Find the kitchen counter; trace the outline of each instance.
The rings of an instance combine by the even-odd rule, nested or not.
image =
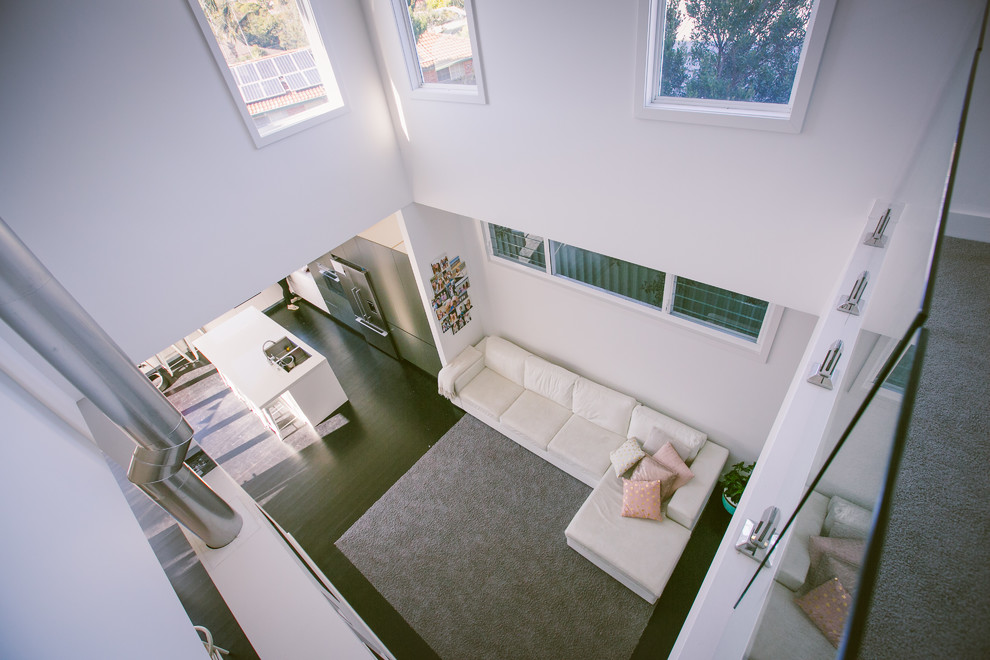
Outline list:
[[[196,348],[204,354],[216,368],[227,385],[254,410],[277,435],[282,436],[274,414],[275,409],[287,408],[296,418],[313,425],[317,425],[348,400],[324,356],[300,340],[256,308],[248,307],[193,342]],[[288,371],[270,362],[264,351],[267,342],[275,342],[286,337],[311,356]]]

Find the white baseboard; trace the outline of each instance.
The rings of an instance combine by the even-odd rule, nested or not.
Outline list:
[[[950,211],[945,232],[947,236],[985,242],[990,242],[990,217],[981,215],[955,212]]]

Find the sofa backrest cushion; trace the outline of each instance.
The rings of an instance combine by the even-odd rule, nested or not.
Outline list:
[[[493,336],[488,336],[485,342],[485,363],[486,367],[521,386],[524,386],[524,366],[526,358],[530,356],[529,352],[502,338]]]
[[[572,408],[574,386],[578,379],[577,375],[534,355],[530,355],[525,359],[524,378],[524,387],[538,394],[555,402],[569,410]]]
[[[827,513],[822,528],[822,532],[824,536],[864,539],[869,537],[872,526],[872,512],[849,501],[839,496],[832,496],[829,502]]]
[[[632,411],[627,437],[639,440],[643,445],[646,452],[652,454],[659,450],[665,442],[669,441],[683,460],[690,465],[708,438],[706,434],[644,405],[640,405]],[[654,428],[660,432],[654,433]]]
[[[572,410],[576,414],[605,429],[622,436],[626,436],[632,411],[636,407],[637,403],[635,399],[583,378],[579,377],[575,384]]]

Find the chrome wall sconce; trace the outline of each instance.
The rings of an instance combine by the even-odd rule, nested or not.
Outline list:
[[[866,288],[869,278],[869,271],[863,271],[858,277],[854,283],[851,291],[842,301],[837,308],[838,311],[844,312],[853,315],[859,315],[861,310],[862,298]]]
[[[863,244],[874,247],[884,248],[889,238],[884,235],[890,220],[892,210],[889,206],[880,218],[875,228],[872,233],[867,235]]]
[[[814,384],[829,390],[833,389],[833,380],[837,364],[842,354],[843,342],[837,339],[830,347],[825,358],[818,368],[816,373],[809,378],[807,382]]]

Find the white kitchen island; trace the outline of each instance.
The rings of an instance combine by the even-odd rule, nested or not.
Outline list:
[[[279,419],[290,413],[299,421],[313,425],[320,423],[347,401],[347,397],[324,356],[300,340],[255,307],[248,307],[195,340],[193,345],[210,360],[228,387],[249,406],[276,435],[283,437]],[[272,363],[265,352],[265,346],[286,337],[310,356],[289,371]]]

